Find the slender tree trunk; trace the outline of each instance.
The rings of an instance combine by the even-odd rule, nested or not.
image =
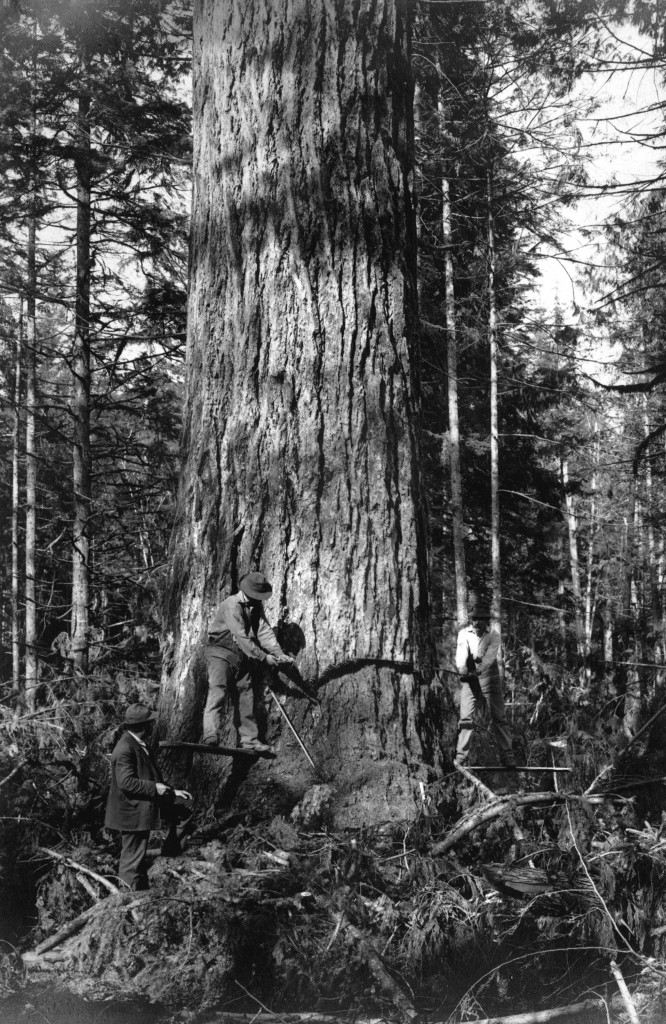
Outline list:
[[[561,458],[561,476],[565,505],[565,517],[567,522],[569,546],[569,562],[572,586],[572,593],[574,604],[574,617],[577,655],[580,659],[584,658],[585,647],[584,640],[584,625],[582,613],[582,596],[581,579],[577,537],[578,525],[574,499],[570,489],[569,482],[568,459]]]
[[[657,626],[659,641],[659,648],[662,654],[662,662],[666,664],[666,566],[665,537],[664,532],[660,530],[656,575],[658,619]],[[660,670],[659,675],[660,681],[664,682],[664,672]]]
[[[12,642],[12,688],[14,693],[20,692],[20,569],[19,564],[20,548],[19,525],[20,497],[20,464],[22,371],[24,355],[24,344],[23,340],[24,320],[23,296],[19,301],[19,320],[15,358],[12,463],[12,577],[11,600]]]
[[[451,486],[451,504],[457,621],[460,628],[467,622],[467,591],[464,522],[460,444],[457,356],[457,336],[452,247],[450,188],[448,177],[444,173],[441,178],[442,200],[442,237],[445,265],[445,296],[447,351],[447,389],[449,430],[447,447]],[[438,105],[443,129],[445,120],[445,108],[440,98]]]
[[[323,702],[316,718],[304,700],[290,699],[290,713],[319,770],[335,786],[334,819],[338,824],[406,817],[418,807],[420,766],[435,754],[424,702],[429,660],[425,520],[419,473],[414,216],[412,206],[412,92],[409,47],[409,5],[393,0],[292,5],[286,0],[197,0],[194,13],[195,173],[186,403],[181,484],[171,551],[170,642],[165,661],[161,712],[171,733],[197,738],[206,685],[201,650],[217,601],[236,589],[244,571],[260,565],[275,587],[266,614],[301,640],[298,669]],[[278,761],[258,764],[237,799],[249,799],[260,785],[265,809],[291,805],[316,778],[271,703],[267,734],[278,746]]]
[[[560,568],[558,574],[558,606],[560,610],[558,613],[558,624],[559,640],[561,645],[562,657],[566,659],[567,645],[567,634],[566,617],[564,609],[566,605],[566,590],[563,576],[565,571],[565,565],[568,569],[568,545],[563,534],[559,540],[559,562]]]
[[[589,521],[588,528],[589,538],[586,565],[583,636],[584,642],[584,655],[586,662],[586,667],[589,676],[589,658],[591,651],[595,606],[594,581],[594,564],[595,541],[597,533],[597,468],[599,464],[599,445],[595,423],[594,466],[590,483],[590,494]]]
[[[629,611],[632,624],[632,659],[636,664],[628,668],[623,725],[626,736],[632,737],[640,729],[643,699],[643,674],[640,664],[643,660],[643,653],[640,623],[640,613],[641,607],[639,582],[640,568],[640,541],[641,521],[640,500],[638,495],[637,480],[634,475],[632,486],[632,527],[631,542],[627,544],[629,580]]]
[[[77,125],[77,148],[76,163],[77,185],[77,266],[75,323],[72,370],[74,380],[73,399],[74,428],[73,461],[74,515],[73,528],[72,585],[71,636],[71,655],[75,675],[83,675],[87,672],[89,648],[89,572],[91,493],[90,400],[90,133],[89,119],[90,99],[84,92],[79,98]]]
[[[595,583],[595,545],[598,532],[597,519],[597,500],[598,470],[600,453],[596,420],[593,429],[595,438],[594,445],[594,466],[590,483],[590,496],[588,531],[588,538],[585,580],[583,636],[583,665],[581,669],[581,684],[588,688],[588,692],[592,685],[592,667],[591,662],[592,640],[597,598]]]
[[[666,595],[665,591],[666,583],[666,535],[661,528],[659,532],[660,543],[658,561],[658,587],[660,612],[659,627],[659,632],[661,639],[661,648],[664,653],[664,659],[666,663]],[[666,457],[666,441],[665,439],[663,453]]]
[[[26,417],[25,442],[26,461],[25,536],[25,690],[27,707],[31,710],[35,710],[38,681],[36,573],[37,486],[36,415],[36,220],[32,215],[28,227],[26,286]]]
[[[614,655],[613,642],[613,621],[612,608],[608,597],[603,606],[603,658],[607,672],[612,671],[611,667]]]
[[[664,653],[661,624],[659,570],[659,562],[654,525],[655,508],[652,469],[649,452],[645,460],[645,503],[647,512],[645,526],[647,545],[647,575],[649,583],[649,602],[652,654],[656,665],[664,665]],[[647,404],[647,396],[643,395],[643,418],[644,436],[649,436],[651,427]],[[663,671],[659,672],[652,681],[654,685],[663,681]]]
[[[492,611],[495,629],[501,634],[501,611],[502,587],[500,537],[499,468],[499,414],[498,391],[498,364],[499,360],[497,302],[495,285],[496,273],[496,261],[493,204],[493,175],[492,168],[488,166],[486,179],[487,191],[487,239],[488,251],[487,274],[488,310],[488,337],[490,360],[490,436],[491,510],[491,563],[492,585]],[[503,672],[503,664],[500,658],[500,672]]]

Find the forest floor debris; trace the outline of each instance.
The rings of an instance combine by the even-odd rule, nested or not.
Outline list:
[[[108,860],[93,868],[93,849],[52,858],[55,867],[41,887],[39,939],[23,963],[64,980],[71,991],[92,999],[122,995],[212,1011],[224,1002],[230,1009],[266,1006],[280,1015],[295,1013],[374,1015],[409,1022],[419,1014],[433,1015],[466,985],[469,989],[451,1023],[495,1010],[504,1002],[527,1013],[541,1012],[534,993],[554,984],[578,1003],[595,988],[611,1001],[610,957],[616,958],[633,989],[656,991],[650,971],[640,974],[660,947],[652,925],[666,918],[666,853],[659,826],[639,828],[624,805],[588,805],[579,799],[566,814],[563,794],[530,794],[545,799],[499,798],[496,815],[466,831],[437,813],[403,826],[395,823],[341,834],[303,830],[281,816],[268,823],[208,820],[183,857],[156,859],[150,871],[151,889],[146,893],[100,893],[94,905],[62,923],[74,889],[82,899],[81,877],[103,876]],[[589,866],[604,901],[595,900],[595,888],[582,885],[576,844],[593,842],[597,861]],[[498,891],[483,864],[502,857],[514,884]],[[466,815],[471,820],[494,803],[470,786]],[[631,952],[618,951],[617,928],[631,938]],[[481,984],[475,976],[478,963],[491,964]],[[515,955],[529,947],[522,970],[515,970]],[[553,884],[520,886],[535,875]],[[451,799],[454,776],[441,785]],[[619,827],[624,837],[621,848],[615,840]],[[438,838],[448,832],[457,842]]]
[[[196,1024],[222,1019],[223,1011],[276,1020],[354,1018],[411,1021],[416,1017],[450,1023],[544,1013],[599,997],[620,1022],[629,1019],[609,962],[616,961],[642,1024],[663,1020],[664,945],[666,938],[666,818],[652,792],[666,765],[632,751],[624,760],[580,736],[558,755],[572,768],[556,792],[553,774],[484,772],[483,782],[455,771],[429,786],[420,818],[333,833],[326,825],[333,789],[327,784],[313,786],[288,815],[262,821],[229,809],[200,808],[197,831],[183,857],[154,859],[149,893],[117,892],[117,848],[101,828],[105,767],[89,759],[89,743],[79,720],[74,743],[59,729],[55,741],[11,723],[13,749],[0,752],[1,800],[10,823],[1,848],[5,890],[31,870],[39,888],[32,898],[39,916],[20,963],[32,986],[38,978],[90,1000],[128,998],[163,1003]],[[22,983],[15,952],[0,956],[0,989],[8,995]],[[600,762],[615,764],[589,797],[583,793],[599,772]],[[545,753],[535,740],[528,760],[543,766]],[[91,708],[90,730],[99,739],[99,714]],[[57,756],[44,755],[49,742]]]

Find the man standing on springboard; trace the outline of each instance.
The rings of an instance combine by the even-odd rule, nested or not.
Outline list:
[[[208,692],[203,721],[203,742],[208,745],[219,745],[228,692],[234,704],[240,747],[259,753],[271,751],[270,746],[259,739],[255,708],[256,691],[265,665],[276,667],[279,663],[292,664],[294,660],[282,650],[265,616],[262,603],[272,595],[272,587],[262,572],[254,571],[241,578],[239,592],[225,599],[218,608],[209,629],[209,645],[207,649]]]

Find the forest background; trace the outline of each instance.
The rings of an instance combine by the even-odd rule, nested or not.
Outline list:
[[[384,124],[377,113],[357,154],[357,206],[367,210],[362,168],[376,182],[372,132],[395,149],[402,176],[387,211],[399,228],[365,240],[374,267],[400,242],[409,369],[404,395],[388,400],[383,342],[372,335],[360,364],[341,353],[339,366],[365,383],[390,423],[382,434],[369,417],[354,450],[368,465],[379,451],[404,503],[408,477],[415,513],[391,499],[380,514],[346,464],[349,511],[318,499],[316,532],[325,537],[329,517],[348,515],[351,543],[333,533],[330,547],[344,552],[306,568],[289,551],[314,492],[277,459],[283,491],[226,466],[210,437],[244,430],[245,389],[224,378],[235,345],[241,368],[244,322],[231,316],[231,286],[213,264],[226,261],[224,232],[207,233],[192,207],[192,28],[187,3],[34,1],[2,4],[0,286],[3,548],[0,582],[2,646],[2,772],[11,857],[60,819],[68,840],[96,834],[106,783],[103,753],[126,702],[160,700],[163,735],[196,740],[202,697],[201,643],[209,615],[246,569],[259,565],[277,582],[274,615],[285,643],[300,652],[298,685],[327,698],[319,724],[283,679],[283,694],[327,779],[336,779],[332,824],[353,828],[434,811],[433,779],[451,755],[455,725],[454,638],[472,591],[489,599],[502,634],[505,688],[521,758],[539,764],[556,737],[584,786],[661,708],[666,670],[663,351],[663,102],[665,15],[660,2],[413,3],[405,12],[402,111]],[[204,808],[241,807],[256,817],[287,814],[307,789],[296,748],[282,760],[283,787],[260,771],[240,781],[227,771],[202,767],[197,792]],[[317,303],[302,285],[286,293],[277,261],[272,295],[261,280],[262,330],[270,337],[272,314],[286,323]],[[209,358],[201,312],[216,289],[226,288],[226,363]],[[224,123],[212,121],[195,89],[195,171],[205,179],[209,150],[225,149]],[[257,429],[264,442],[281,436],[269,395],[282,370],[256,359],[268,425]],[[609,117],[602,101],[643,76],[645,108]],[[359,51],[381,43],[381,15],[369,4],[354,24]],[[632,152],[632,172],[606,175],[595,155],[598,145]],[[334,406],[340,381],[317,384],[320,424],[312,433],[327,458],[322,394]],[[278,100],[263,129],[293,147]],[[213,75],[195,25],[195,78]],[[21,878],[12,912],[19,916],[36,880]],[[281,4],[269,18],[289,60],[295,59],[280,33]],[[284,343],[285,366],[301,342],[296,328]],[[252,43],[244,36],[237,57],[253,68]],[[267,705],[267,727],[281,737],[279,712]],[[341,592],[327,612],[320,594],[327,585]],[[267,215],[258,191],[258,214],[245,207],[248,225]],[[260,137],[259,129],[247,104],[247,137]],[[358,774],[364,755],[378,762],[375,773]],[[208,401],[211,376],[221,381],[217,404]],[[350,432],[358,411],[358,388],[350,401]],[[286,249],[308,248],[292,231]],[[247,4],[250,25],[262,5]],[[313,647],[310,620],[322,634]]]

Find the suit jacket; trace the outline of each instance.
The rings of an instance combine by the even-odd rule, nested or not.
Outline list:
[[[106,806],[105,827],[121,831],[148,831],[157,825],[160,818],[156,782],[163,782],[160,771],[150,756],[127,730],[120,738],[111,755],[111,784]]]

